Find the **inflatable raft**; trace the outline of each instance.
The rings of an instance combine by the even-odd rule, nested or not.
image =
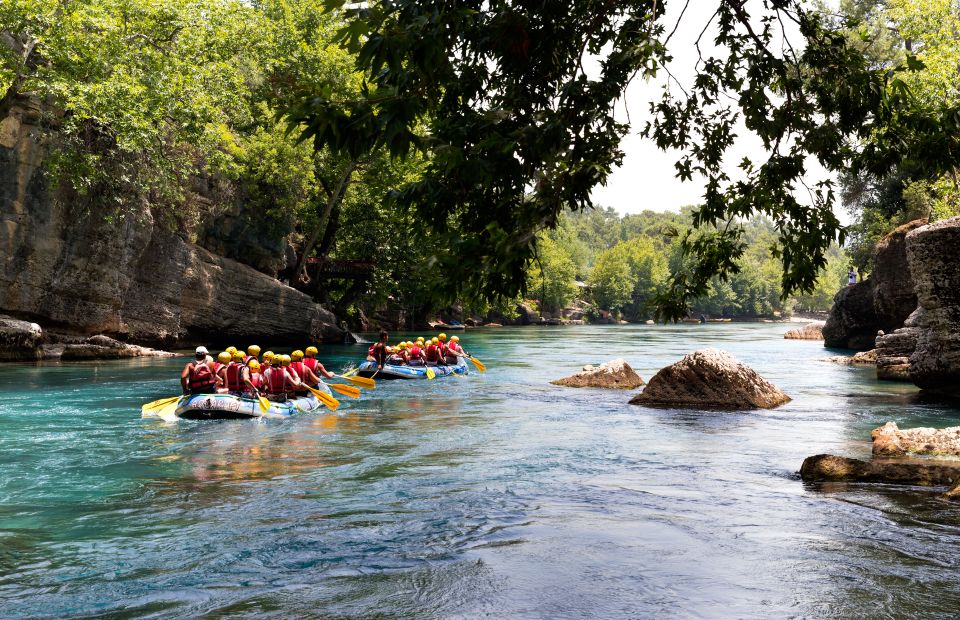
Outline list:
[[[284,402],[272,402],[266,412],[262,412],[258,401],[229,394],[200,394],[182,397],[175,411],[175,417],[196,420],[219,419],[238,419],[268,417],[278,418],[287,417],[299,413],[311,412],[325,407],[313,394],[290,399]],[[329,394],[331,389],[321,383],[319,389]]]
[[[358,368],[357,374],[362,377],[373,377],[377,379],[427,379],[427,366],[399,366],[387,364],[378,372],[376,363],[371,361],[365,361]],[[467,375],[467,368],[466,361],[459,357],[457,365],[449,365],[429,366],[434,372],[437,378],[453,375]]]

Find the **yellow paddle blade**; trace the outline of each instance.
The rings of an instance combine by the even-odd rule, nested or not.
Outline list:
[[[349,378],[356,374],[358,371],[359,373],[359,368],[353,368],[347,372],[343,375],[339,375],[343,378]]]
[[[154,410],[158,410],[171,403],[177,401],[182,397],[179,396],[172,397],[156,400],[143,405],[141,409],[143,414],[144,413],[152,412]]]
[[[376,385],[375,381],[371,378],[359,377],[344,375],[339,375],[339,377],[345,379],[358,386],[367,389],[374,389]]]
[[[477,359],[473,357],[468,358],[481,373],[486,372],[486,367],[484,363]]]
[[[435,379],[436,375],[436,374],[432,368],[428,367],[427,367],[426,371],[426,375],[429,380]]]
[[[339,384],[327,384],[332,390],[349,397],[355,398],[359,398],[360,394],[360,389],[352,386]]]
[[[167,421],[171,421],[176,419],[175,413],[177,408],[179,405],[179,396],[177,400],[157,409],[153,410],[153,414],[162,419]]]
[[[340,404],[338,400],[327,394],[311,387],[307,386],[307,389],[316,396],[318,400],[331,410],[336,410]]]
[[[261,413],[265,414],[269,409],[271,405],[269,400],[265,396],[260,396],[258,399],[259,406]]]

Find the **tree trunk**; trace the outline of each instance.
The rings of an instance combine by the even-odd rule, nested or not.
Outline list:
[[[360,163],[353,159],[339,179],[333,191],[329,196],[323,211],[320,215],[318,225],[308,239],[303,248],[294,271],[295,281],[305,277],[305,265],[310,253],[320,236],[327,228],[327,224],[334,209],[339,207],[346,190],[350,183],[354,172]]]

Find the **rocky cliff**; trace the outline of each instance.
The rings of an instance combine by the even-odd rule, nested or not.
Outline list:
[[[157,222],[147,204],[125,206],[122,212],[108,214],[87,212],[62,196],[53,196],[43,171],[44,149],[35,126],[40,110],[24,101],[0,122],[0,311],[48,326],[70,329],[82,334],[106,333],[127,341],[155,344],[234,341],[237,345],[254,338],[274,343],[337,340],[343,337],[333,316],[307,296],[254,269],[201,248]]]
[[[924,224],[925,220],[915,220],[899,227],[888,234],[878,243],[874,256],[874,270],[870,277],[854,286],[846,287],[837,293],[829,316],[823,328],[825,346],[861,350],[873,349],[878,331],[891,331],[902,326],[905,320],[917,308],[917,301],[907,257],[906,240],[908,234]]]

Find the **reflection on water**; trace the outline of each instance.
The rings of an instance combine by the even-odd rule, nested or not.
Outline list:
[[[787,325],[715,325],[543,328],[468,331],[463,339],[491,371],[459,380],[385,383],[358,401],[344,399],[340,410],[281,420],[165,423],[138,417],[141,403],[177,393],[180,360],[145,360],[37,366],[2,366],[0,386],[0,616],[312,616],[345,617],[821,617],[951,617],[960,601],[955,552],[960,542],[960,508],[940,498],[938,490],[845,484],[805,485],[795,474],[805,456],[824,452],[869,457],[869,430],[891,419],[904,426],[960,424],[960,409],[918,396],[910,385],[875,382],[871,370],[827,364],[821,343],[781,340]],[[645,379],[691,350],[707,345],[728,349],[795,398],[777,410],[745,413],[655,410],[629,406],[626,392],[559,388],[547,382],[587,364],[624,356]],[[363,354],[363,346],[323,349],[328,367],[343,369]]]

